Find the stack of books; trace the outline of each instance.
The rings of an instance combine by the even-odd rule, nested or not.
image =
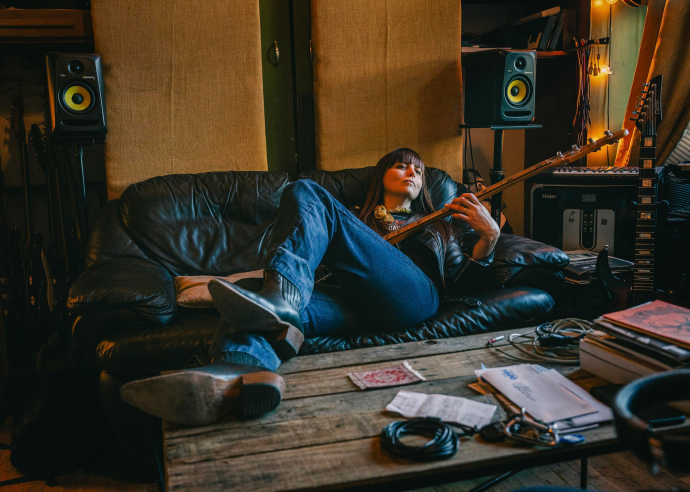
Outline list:
[[[566,282],[576,284],[589,284],[597,280],[598,276],[596,271],[596,267],[598,254],[594,252],[585,250],[574,250],[570,251],[565,251],[570,260],[569,264],[563,268],[565,274]],[[633,271],[633,262],[610,256],[608,257],[609,269],[615,275],[619,275],[622,273]]]
[[[606,380],[616,384],[622,384],[653,373],[690,366],[690,310],[658,300],[622,311],[606,314],[594,321],[594,333],[589,333],[580,341],[580,362],[583,369]]]

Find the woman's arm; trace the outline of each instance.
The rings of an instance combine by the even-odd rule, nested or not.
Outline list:
[[[473,259],[478,260],[489,256],[493,251],[496,243],[500,234],[500,229],[487,210],[472,193],[466,193],[456,198],[450,203],[445,205],[446,208],[456,211],[452,217],[462,221],[473,229],[480,237],[473,249],[471,256]]]

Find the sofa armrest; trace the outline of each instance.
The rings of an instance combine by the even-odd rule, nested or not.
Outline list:
[[[172,321],[177,313],[176,298],[174,282],[168,271],[155,261],[145,258],[119,258],[99,262],[86,269],[71,287],[67,304],[69,309],[80,315],[95,313],[106,316],[112,314],[111,322],[124,321],[131,323],[133,318],[140,321],[160,326],[165,325]]]
[[[519,285],[511,281],[527,270],[534,270],[529,277],[532,281],[542,273],[547,277],[551,278],[555,272],[560,272],[561,268],[570,263],[567,255],[559,249],[531,239],[510,234],[501,234],[495,248],[495,254],[493,262],[486,268],[474,289],[487,290]],[[472,237],[475,233],[466,233],[467,239],[463,238],[463,250],[472,244]]]

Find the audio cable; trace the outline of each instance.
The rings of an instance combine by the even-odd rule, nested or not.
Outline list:
[[[501,348],[507,345],[497,346],[496,342],[504,339],[503,335],[492,339],[486,344],[510,359],[526,363],[543,362],[552,364],[579,365],[579,340],[592,331],[592,322],[576,318],[568,318],[545,323],[528,332],[512,334],[507,339],[508,344],[523,354],[518,356],[508,353]]]
[[[404,421],[395,421],[382,428],[380,439],[380,446],[383,451],[393,457],[416,461],[430,461],[450,458],[456,453],[460,442],[458,436],[449,425],[437,418],[426,417],[422,418],[415,418]],[[409,435],[432,437],[427,443],[421,446],[411,446],[402,442],[401,438]]]

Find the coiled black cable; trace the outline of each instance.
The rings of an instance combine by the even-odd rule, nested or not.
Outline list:
[[[384,427],[381,433],[380,444],[383,451],[392,456],[405,459],[419,461],[430,461],[450,458],[456,453],[459,445],[459,437],[449,425],[436,418],[415,418],[405,421],[395,421]],[[421,446],[412,446],[402,443],[400,438],[408,435],[416,435],[432,438],[427,443]]]

